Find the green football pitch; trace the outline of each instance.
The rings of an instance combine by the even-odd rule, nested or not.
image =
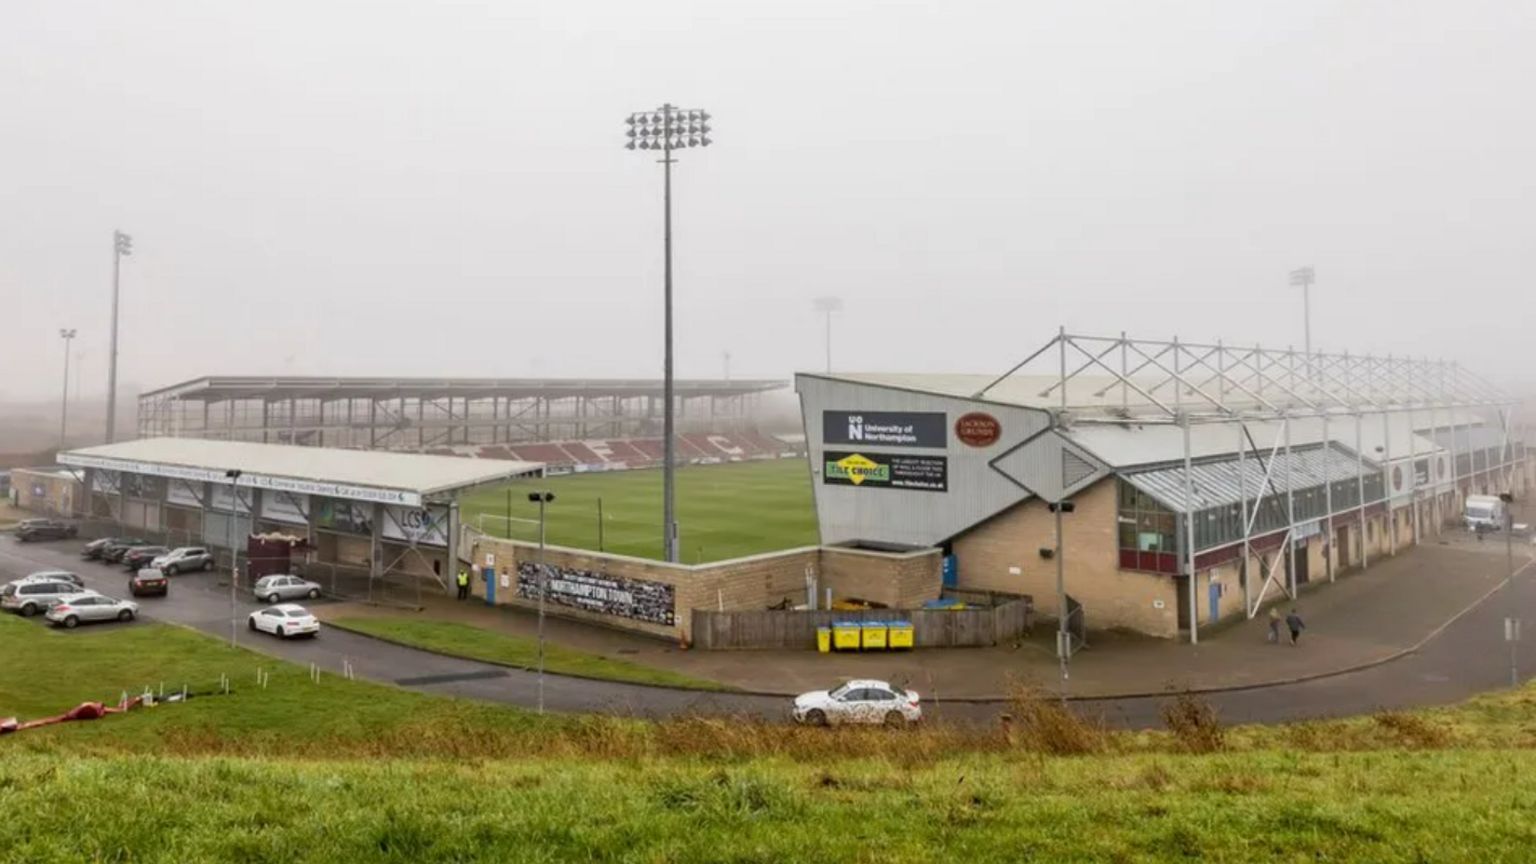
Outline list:
[[[656,559],[662,558],[662,471],[653,469],[567,475],[526,481],[471,493],[462,500],[462,520],[488,534],[530,542],[538,540],[538,507],[527,500],[527,492],[546,488],[556,496],[548,506],[548,544]],[[715,561],[818,543],[808,470],[802,458],[680,467],[677,472],[677,515],[681,561],[687,563]]]

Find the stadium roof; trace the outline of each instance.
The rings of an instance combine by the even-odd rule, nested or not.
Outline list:
[[[141,394],[141,398],[172,398],[187,401],[216,402],[237,399],[449,398],[515,398],[583,396],[608,397],[662,396],[663,382],[658,379],[560,379],[502,378],[242,376],[205,376]],[[788,382],[762,379],[695,379],[674,381],[675,392],[681,397],[706,396],[736,396],[782,389]]]
[[[543,463],[488,459],[475,459],[368,450],[351,450],[191,438],[151,438],[61,452],[57,458],[60,464],[80,468],[97,468],[229,485],[226,472],[236,468],[243,473],[234,485],[350,499],[416,506],[433,497],[442,497],[457,490],[540,473]]]

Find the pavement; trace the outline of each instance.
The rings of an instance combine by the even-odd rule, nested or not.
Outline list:
[[[1065,693],[1115,726],[1155,727],[1167,691],[1190,687],[1225,687],[1207,697],[1228,722],[1273,722],[1450,703],[1509,684],[1510,654],[1503,637],[1503,618],[1512,610],[1526,618],[1536,617],[1536,586],[1527,546],[1516,550],[1522,574],[1504,591],[1502,542],[1478,543],[1448,535],[1443,544],[1433,541],[1327,588],[1304,592],[1298,604],[1310,627],[1297,648],[1268,644],[1261,619],[1229,627],[1192,646],[1166,641],[1099,636],[1073,662]],[[902,678],[926,696],[929,717],[969,723],[989,723],[1009,707],[982,690],[999,682],[1032,681],[1055,693],[1060,686],[1056,662],[1035,642],[1007,649],[957,649],[886,655],[819,655],[813,652],[685,652],[667,644],[552,619],[547,633],[561,644],[721,680],[775,681],[789,689],[819,687],[850,674]],[[537,704],[540,687],[536,674],[420,651],[331,628],[314,640],[287,642],[243,630],[245,616],[262,604],[239,596],[234,611],[238,644],[295,663],[315,663],[334,673],[350,660],[359,677],[429,693],[467,697],[530,707]],[[546,675],[541,689],[549,710],[659,717],[686,713],[724,713],[782,719],[788,702],[783,696],[700,692]],[[223,573],[175,576],[170,597],[142,600],[143,618],[186,625],[224,639],[231,635],[231,600]],[[79,572],[91,588],[122,595],[127,579],[121,568],[79,559],[79,541],[20,545],[10,536],[0,538],[0,576],[9,579],[39,569],[59,567]],[[530,616],[445,600],[428,602],[428,615],[444,608],[471,623],[523,628]],[[370,608],[322,600],[311,606],[323,619]],[[1136,695],[1112,695],[1125,686],[1136,686]]]
[[[1197,644],[1117,632],[1090,632],[1087,647],[1075,655],[1068,671],[1068,691],[1072,696],[1099,698],[1159,694],[1172,690],[1214,691],[1265,686],[1331,675],[1387,661],[1412,649],[1443,624],[1501,584],[1508,569],[1503,541],[1478,543],[1467,533],[1447,531],[1440,538],[1427,537],[1417,550],[1375,563],[1369,569],[1304,586],[1297,601],[1277,605],[1282,614],[1295,607],[1307,625],[1299,645],[1269,643],[1266,616],[1211,627]],[[820,654],[811,650],[718,651],[683,650],[670,641],[547,617],[546,638],[563,647],[666,669],[751,692],[790,695],[824,687],[827,681],[865,677],[905,682],[925,693],[955,700],[1003,700],[1024,684],[1056,690],[1062,681],[1050,623],[1039,628],[1032,638],[1001,647],[897,652]],[[419,612],[360,603],[334,603],[316,610],[322,620],[380,616],[454,621],[527,639],[537,636],[537,615],[519,608],[487,606],[477,598],[461,602],[434,591],[423,595]],[[1517,565],[1528,561],[1533,547],[1516,546]]]

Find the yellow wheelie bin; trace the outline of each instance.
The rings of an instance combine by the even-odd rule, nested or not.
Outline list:
[[[818,653],[829,653],[831,650],[832,638],[832,632],[830,627],[818,627],[816,633],[817,647]]]
[[[848,650],[856,651],[860,649],[861,635],[861,630],[859,622],[835,622],[832,627],[832,643],[834,648],[839,651]]]
[[[892,650],[911,650],[914,646],[914,625],[909,621],[893,621],[888,624],[887,647]]]
[[[861,628],[861,649],[866,651],[873,650],[884,650],[887,646],[887,638],[888,628],[886,622],[878,621],[864,621]]]

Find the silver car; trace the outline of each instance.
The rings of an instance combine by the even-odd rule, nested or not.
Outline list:
[[[61,579],[28,578],[11,582],[0,588],[0,608],[18,612],[23,616],[28,617],[47,610],[62,598],[86,593],[82,587]]]
[[[81,623],[114,620],[127,622],[133,620],[138,611],[138,605],[131,601],[120,600],[91,592],[65,596],[47,610],[46,619],[55,625],[72,629]]]
[[[308,581],[296,576],[284,574],[275,574],[263,577],[256,582],[253,590],[254,596],[270,604],[276,604],[281,601],[301,598],[318,599],[322,593],[322,585]]]

